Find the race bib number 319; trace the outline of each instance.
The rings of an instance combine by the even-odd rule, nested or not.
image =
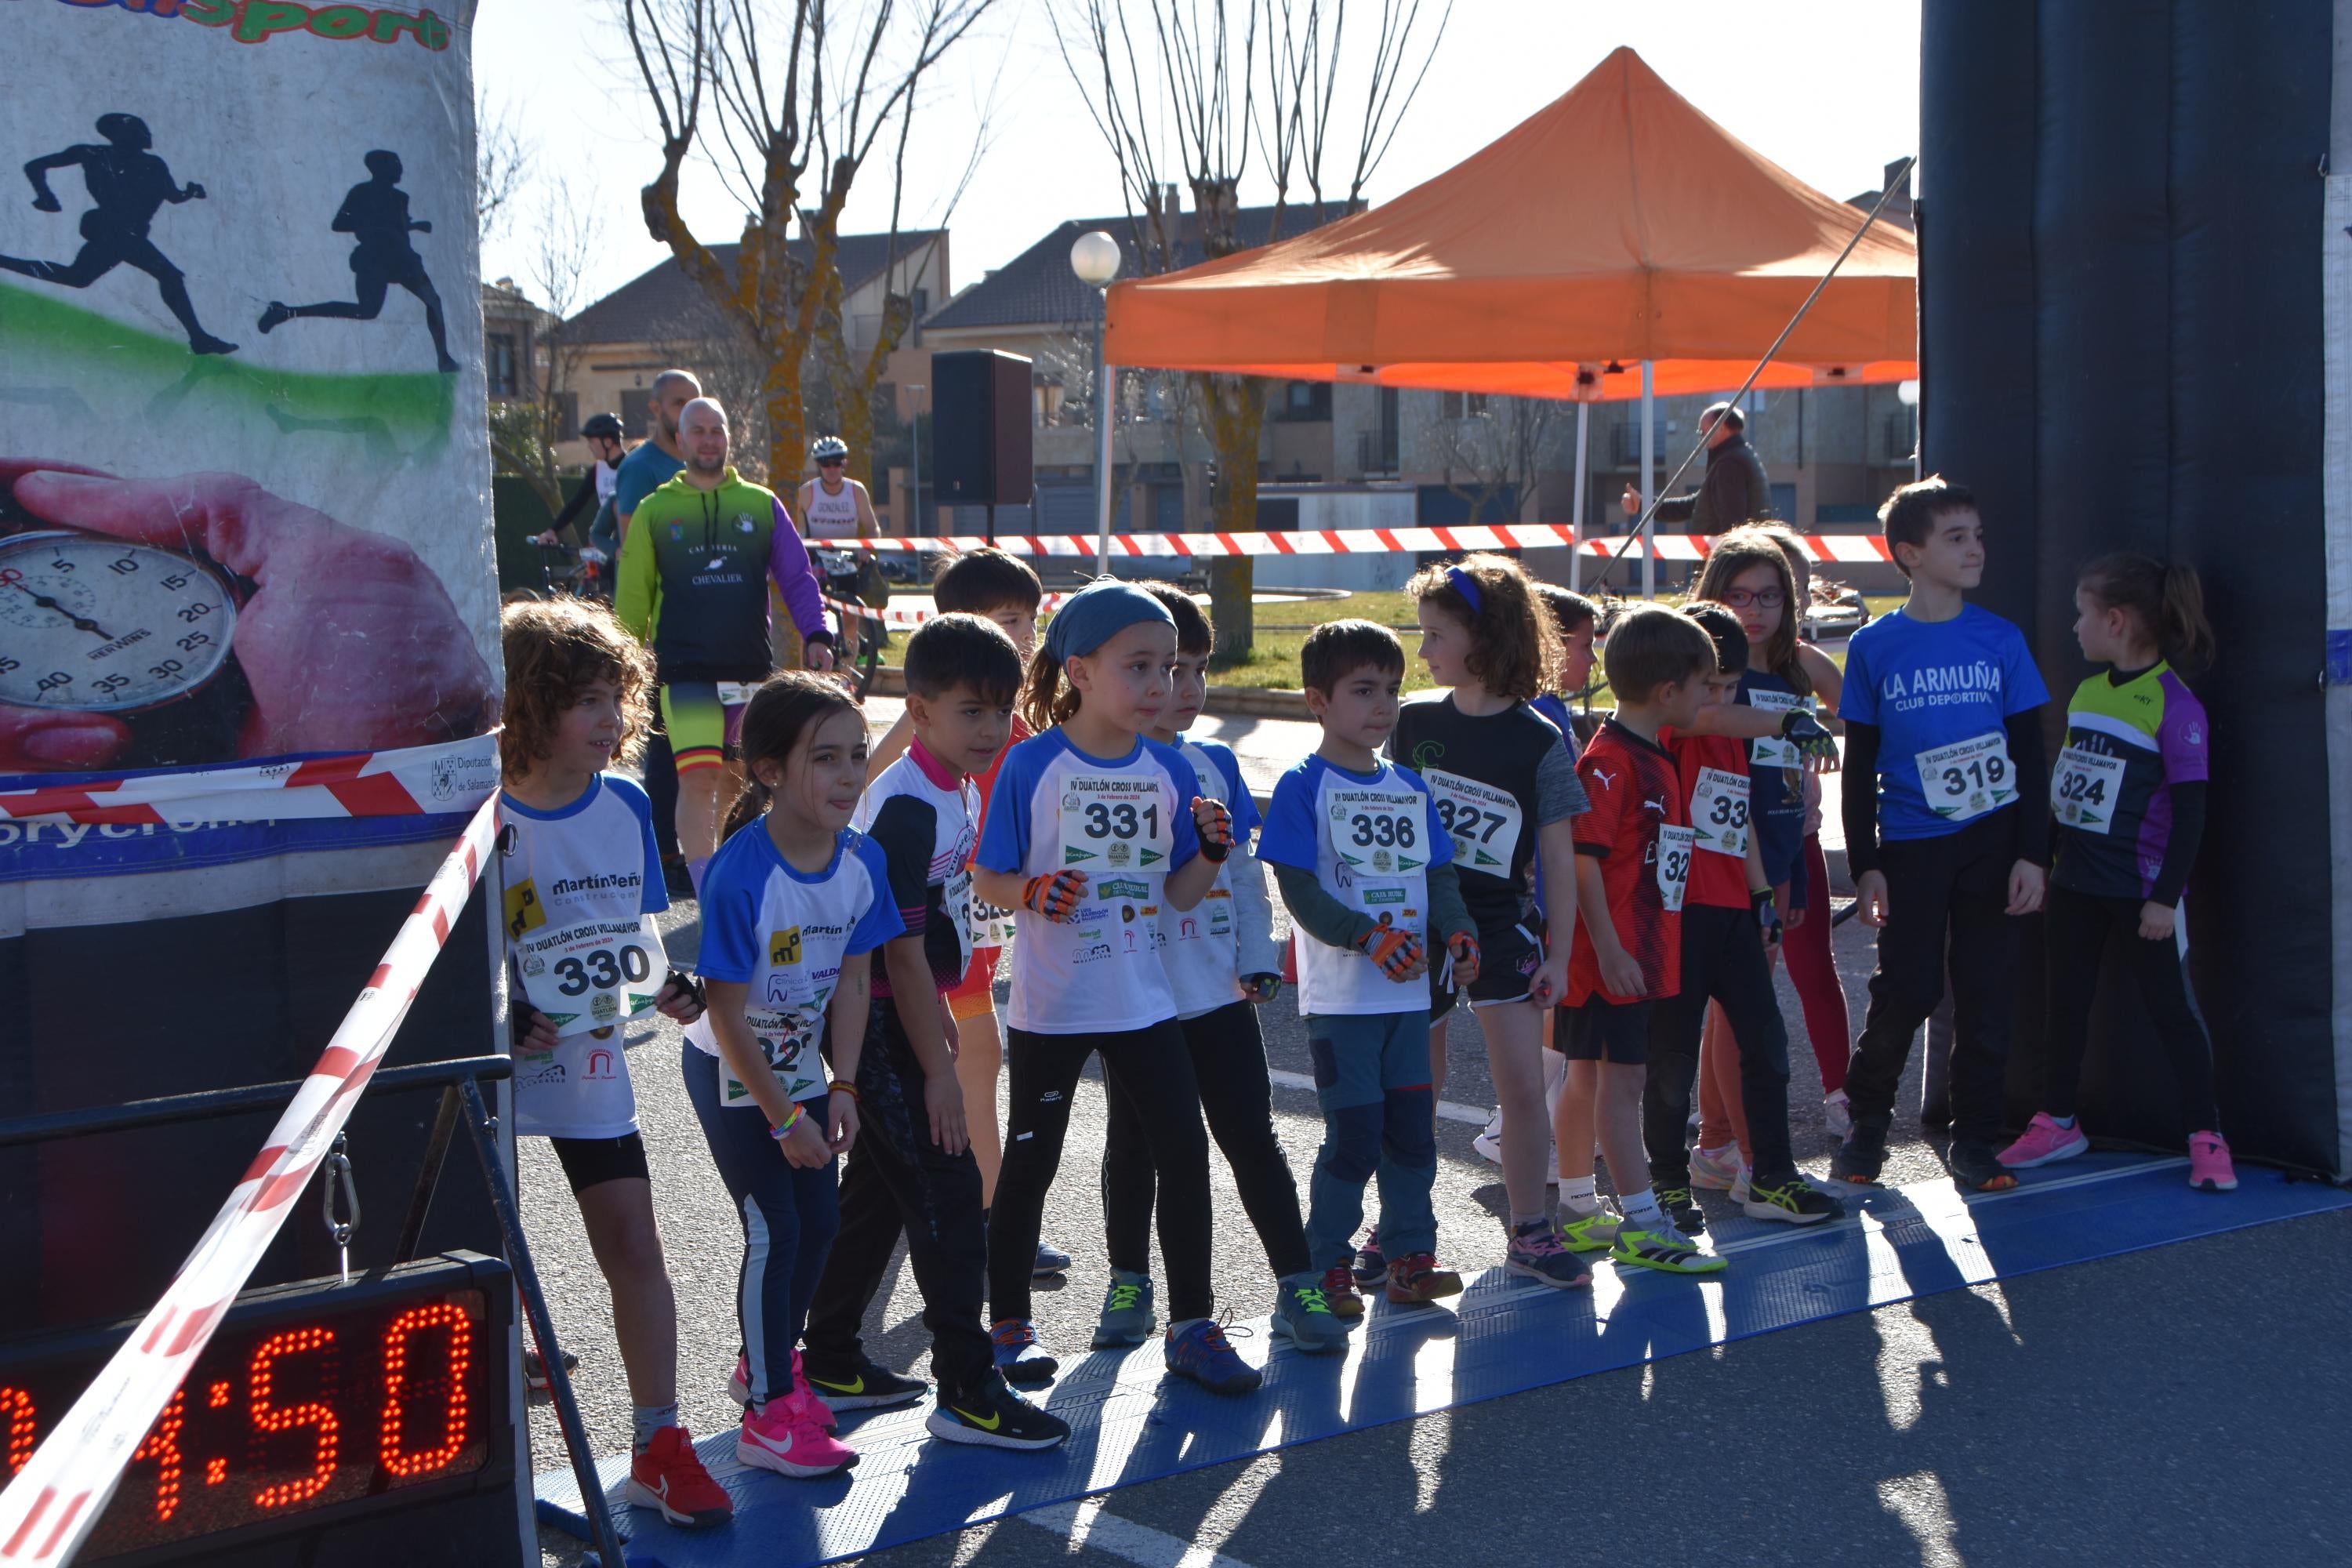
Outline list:
[[[2002,733],[1991,732],[1915,754],[1927,808],[1948,821],[1965,822],[2011,803],[2017,797],[2016,781]]]

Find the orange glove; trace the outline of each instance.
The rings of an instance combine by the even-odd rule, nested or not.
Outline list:
[[[1465,988],[1475,983],[1480,972],[1481,963],[1481,950],[1474,936],[1466,932],[1457,932],[1448,940],[1448,949],[1452,961],[1452,983],[1457,988]]]
[[[1408,931],[1382,925],[1367,933],[1358,944],[1390,980],[1401,982],[1410,977],[1415,966],[1423,961],[1425,950],[1420,938]]]
[[[1087,880],[1084,871],[1066,868],[1030,879],[1024,886],[1022,900],[1024,906],[1053,921],[1066,923],[1072,921],[1082,900]]]

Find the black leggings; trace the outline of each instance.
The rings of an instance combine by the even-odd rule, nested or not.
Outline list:
[[[2116,942],[2177,1079],[2189,1131],[2216,1131],[2218,1120],[2210,1037],[2196,1005],[2178,939],[2147,941],[2137,934],[2142,900],[2095,897],[2053,885],[2048,889],[2045,904],[2046,1082],[2042,1107],[2054,1116],[2070,1117],[2076,1113],[2080,1074],[2103,960],[2110,942]]]
[[[1243,1204],[1277,1279],[1307,1272],[1310,1267],[1295,1180],[1273,1126],[1267,1065],[1255,1005],[1237,1001],[1211,1013],[1181,1022],[1208,1130],[1234,1172]],[[1141,1110],[1114,1084],[1108,1096],[1109,1117],[1101,1178],[1108,1259],[1114,1268],[1147,1275],[1155,1182]]]
[[[1210,1317],[1213,1307],[1207,1145],[1189,1051],[1180,1026],[1172,1017],[1141,1029],[1103,1034],[1044,1034],[1012,1028],[1008,1040],[1009,1118],[1003,1131],[1003,1155],[989,1223],[989,1275],[992,1312],[997,1320],[1031,1317],[1031,1285],[1045,1197],[1057,1170],[1074,1093],[1087,1058],[1099,1051],[1112,1096],[1129,1098],[1138,1110],[1159,1186],[1160,1237],[1171,1321]]]
[[[1722,1003],[1739,1053],[1741,1098],[1758,1183],[1778,1185],[1795,1173],[1788,1125],[1789,1044],[1758,921],[1751,910],[1689,904],[1681,911],[1681,992],[1653,1005],[1643,1099],[1644,1138],[1653,1185],[1661,1192],[1690,1185],[1686,1139],[1690,1103],[1708,1001]]]

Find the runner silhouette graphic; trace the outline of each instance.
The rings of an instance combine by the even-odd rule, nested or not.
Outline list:
[[[100,116],[95,125],[105,144],[79,144],[28,162],[23,168],[35,191],[33,206],[43,213],[59,213],[63,207],[46,179],[50,170],[79,166],[93,207],[79,221],[84,245],[73,262],[58,263],[0,256],[0,269],[69,288],[85,289],[120,265],[129,265],[154,279],[164,303],[186,331],[194,354],[232,353],[237,345],[209,334],[198,321],[181,271],[148,237],[150,226],[162,205],[205,198],[201,184],[178,185],[163,160],[150,152],[152,138],[145,122],[136,115],[116,112]]]
[[[395,153],[381,150],[368,152],[363,160],[373,178],[350,189],[332,223],[334,232],[352,234],[357,241],[349,261],[356,281],[356,300],[291,306],[273,300],[258,321],[258,330],[266,335],[289,320],[309,318],[373,321],[379,316],[391,285],[398,284],[422,301],[442,373],[454,373],[461,367],[447,351],[443,305],[408,235],[433,231],[430,222],[409,217],[408,195],[398,188],[404,167]]]

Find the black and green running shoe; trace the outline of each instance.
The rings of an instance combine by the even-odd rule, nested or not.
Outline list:
[[[1685,1185],[1657,1191],[1656,1199],[1676,1229],[1688,1237],[1705,1235],[1706,1226],[1706,1215],[1696,1202],[1693,1190]]]
[[[1699,1250],[1694,1241],[1674,1230],[1654,1231],[1628,1227],[1621,1229],[1609,1255],[1611,1261],[1621,1268],[1638,1268],[1669,1273],[1691,1275],[1720,1272],[1727,1266],[1726,1258]]]
[[[991,1377],[988,1385],[971,1397],[942,1396],[925,1422],[927,1432],[943,1441],[1012,1449],[1036,1450],[1055,1447],[1066,1440],[1072,1428],[1058,1417],[1026,1402],[997,1378]]]
[[[815,1366],[803,1355],[802,1373],[811,1391],[829,1408],[837,1413],[866,1409],[886,1408],[915,1404],[929,1392],[929,1385],[922,1380],[903,1376],[864,1357],[853,1367]]]
[[[1805,1226],[1843,1218],[1846,1210],[1837,1198],[1812,1186],[1801,1173],[1792,1173],[1784,1178],[1749,1178],[1742,1209],[1748,1217]]]

